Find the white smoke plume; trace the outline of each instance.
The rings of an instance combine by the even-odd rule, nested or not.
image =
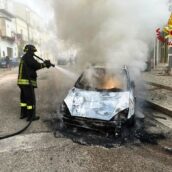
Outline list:
[[[130,66],[137,73],[145,68],[145,62],[149,56],[150,51],[152,50],[155,37],[155,30],[159,27],[161,27],[166,24],[169,16],[168,5],[167,0],[143,0],[145,1],[133,0],[124,1],[118,0],[54,0],[54,7],[58,32],[58,37],[66,42],[66,43],[76,47],[79,51],[78,55],[80,58],[81,66],[87,65],[89,63],[103,64],[109,66],[118,67],[125,64]]]

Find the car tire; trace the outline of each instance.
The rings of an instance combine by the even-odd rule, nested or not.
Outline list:
[[[131,118],[127,120],[127,126],[129,127],[133,127],[135,124],[135,113],[134,116],[133,114]]]

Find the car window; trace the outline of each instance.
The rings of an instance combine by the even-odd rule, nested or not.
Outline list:
[[[122,71],[118,73],[108,72],[103,68],[90,68],[92,69],[87,69],[81,76],[75,86],[78,88],[82,89],[91,90],[103,91],[104,90],[108,91],[112,91],[116,92],[123,91],[127,90],[128,86],[128,82],[126,74],[124,71]]]

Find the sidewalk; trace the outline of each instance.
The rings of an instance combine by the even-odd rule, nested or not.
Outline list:
[[[151,72],[145,72],[147,73],[143,73],[143,78],[145,82],[145,89],[148,91],[141,93],[141,95],[140,96],[148,102],[152,107],[161,111],[171,116],[172,116],[172,76],[159,75],[155,73]]]
[[[147,72],[143,74],[144,80],[150,84],[151,85],[158,86],[162,88],[169,89],[167,90],[172,90],[172,76],[160,75],[154,73],[148,72]]]

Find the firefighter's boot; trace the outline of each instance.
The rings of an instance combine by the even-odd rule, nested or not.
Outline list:
[[[33,116],[32,119],[32,121],[35,121],[40,119],[40,117],[38,116]]]
[[[27,121],[35,121],[40,119],[40,117],[38,116],[33,115],[29,115],[27,119]]]
[[[23,119],[27,117],[27,108],[25,107],[21,107],[20,119]]]
[[[35,121],[40,119],[40,117],[38,116],[36,116],[35,111],[33,108],[32,110],[28,110],[28,115],[29,113],[27,120],[28,121]]]

